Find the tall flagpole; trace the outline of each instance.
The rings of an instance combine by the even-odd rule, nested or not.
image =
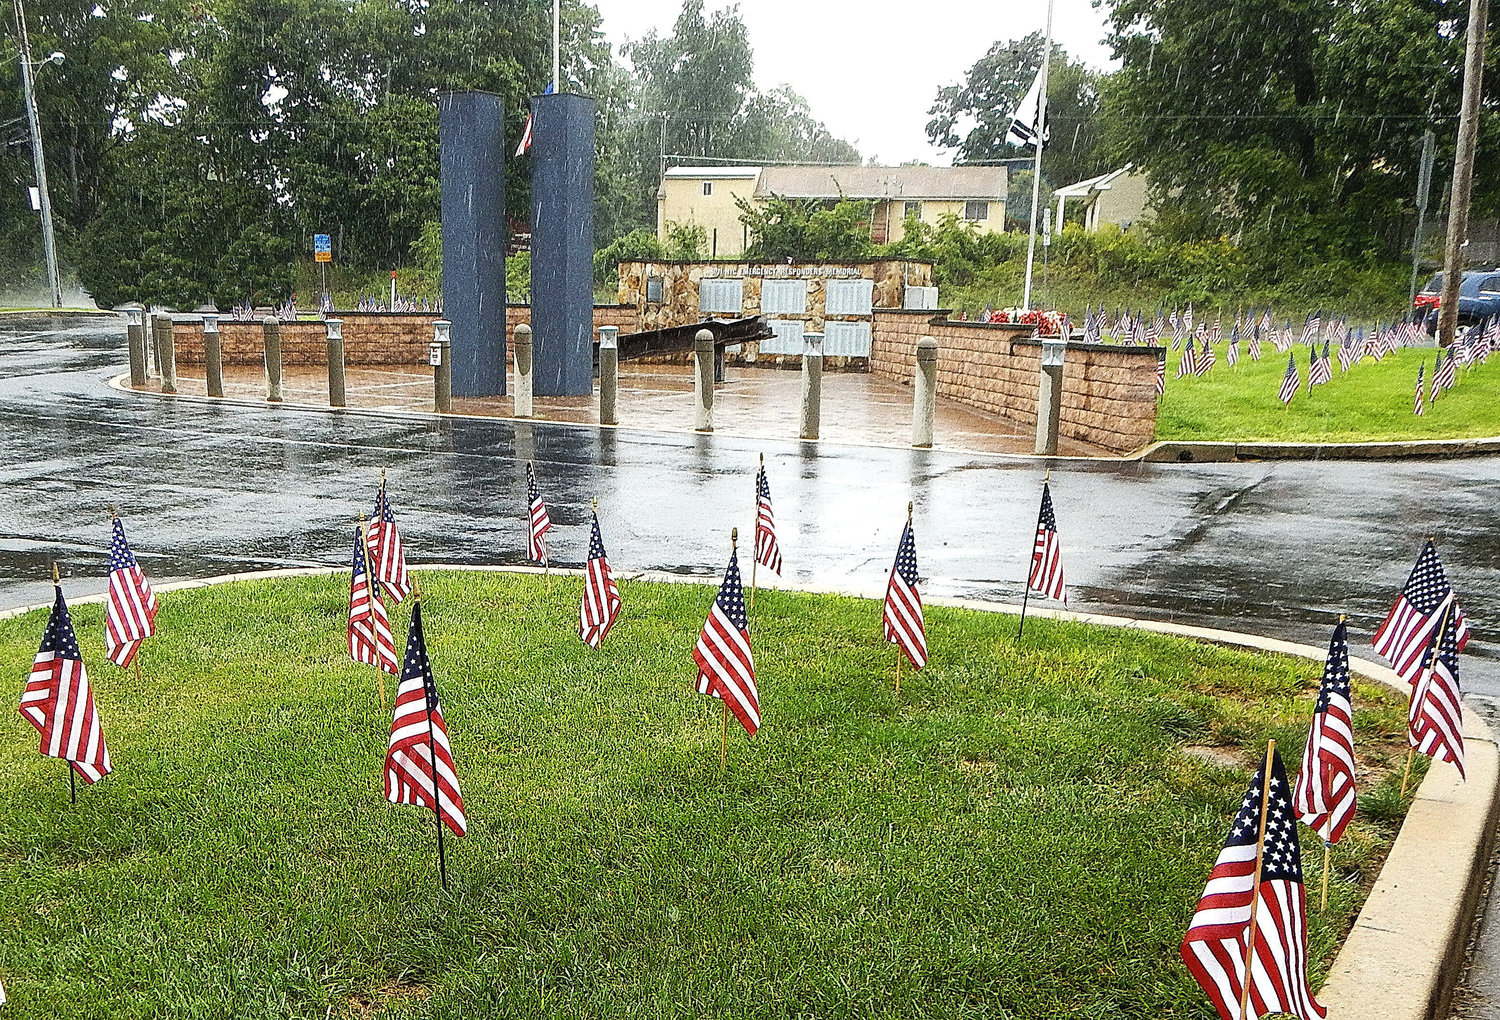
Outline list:
[[[1036,150],[1035,155],[1025,284],[1022,307],[1024,311],[1030,309],[1039,206],[1042,153],[1046,132],[1046,111],[1052,32],[1053,0],[1048,0],[1045,40],[1039,77],[1036,132],[1033,141]]]
[[[553,44],[552,49],[552,79],[554,92],[560,94],[564,91],[560,77],[560,6],[561,0],[553,0],[552,17]]]

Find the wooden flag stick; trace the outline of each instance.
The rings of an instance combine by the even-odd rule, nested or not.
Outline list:
[[[902,655],[899,644],[896,649],[895,664],[895,694],[900,695],[901,679],[901,663]]]
[[[1324,842],[1324,856],[1321,901],[1320,910],[1326,911],[1327,907],[1331,849],[1331,844]]]
[[[73,805],[76,805],[76,773],[69,763],[68,768],[68,773],[70,781],[70,800]]]
[[[440,870],[440,882],[442,890],[446,892],[449,887],[446,871],[446,859],[442,816],[440,804],[441,793],[438,783],[434,727],[430,705],[427,710],[429,737],[429,761],[432,767],[432,800],[437,832],[437,847]],[[419,608],[421,600],[421,594],[415,577],[413,577],[411,594]]]
[[[1023,586],[1023,599],[1017,636],[1018,643],[1024,632],[1024,625],[1030,589],[1030,575],[1032,558],[1028,557],[1023,568],[1024,575]],[[1039,508],[1036,528],[1033,530],[1031,550],[1034,558],[1036,541],[1036,533],[1040,530],[1042,509],[1039,500]],[[1044,474],[1044,490],[1050,481],[1050,467]]]
[[[1243,963],[1240,1013],[1242,1020],[1249,1020],[1248,1003],[1251,981],[1251,967],[1254,955],[1256,927],[1265,833],[1269,801],[1269,788],[1275,744],[1275,739],[1269,740],[1262,776],[1262,795],[1251,903],[1251,912],[1248,929],[1247,945]]]
[[[1408,781],[1413,759],[1414,752],[1414,748],[1409,747],[1406,759],[1400,795],[1403,800],[1406,795]]]
[[[727,701],[721,697],[721,773],[727,768],[727,728],[728,714]]]

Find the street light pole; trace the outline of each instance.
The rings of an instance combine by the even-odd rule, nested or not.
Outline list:
[[[51,294],[51,307],[62,307],[61,283],[57,258],[53,217],[38,112],[35,100],[33,74],[34,66],[31,60],[28,32],[21,0],[13,0],[18,32],[23,98],[30,131],[33,160],[42,218],[44,257],[46,262]]]
[[[1488,23],[1488,0],[1470,0],[1463,92],[1455,165],[1451,193],[1442,291],[1437,328],[1438,344],[1443,347],[1451,346],[1456,336],[1460,284],[1462,275],[1462,249],[1467,240],[1468,218],[1476,146],[1486,32]]]

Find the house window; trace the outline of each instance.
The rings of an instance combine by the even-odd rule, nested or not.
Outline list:
[[[906,201],[903,205],[903,219],[912,218],[920,219],[922,215],[922,203],[919,201]]]
[[[966,201],[964,208],[964,219],[970,221],[983,221],[989,219],[989,201]]]
[[[711,196],[713,187],[712,182],[704,181],[702,187],[702,194],[705,196]]]

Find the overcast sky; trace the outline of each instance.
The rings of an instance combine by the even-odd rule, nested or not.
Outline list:
[[[814,114],[838,136],[853,142],[867,160],[873,155],[888,165],[914,159],[947,166],[953,153],[934,149],[926,140],[927,113],[940,86],[958,83],[971,65],[997,40],[1011,40],[1045,28],[1046,4],[1041,0],[930,0],[899,3],[883,0],[745,0],[738,5],[754,52],[756,84],[766,89],[785,83],[807,99]],[[1102,13],[1089,0],[1056,0],[1053,35],[1070,54],[1099,69],[1111,68]],[[627,38],[639,38],[653,29],[669,35],[682,0],[596,0],[607,38],[617,48]],[[708,11],[730,6],[725,0],[707,0]]]

